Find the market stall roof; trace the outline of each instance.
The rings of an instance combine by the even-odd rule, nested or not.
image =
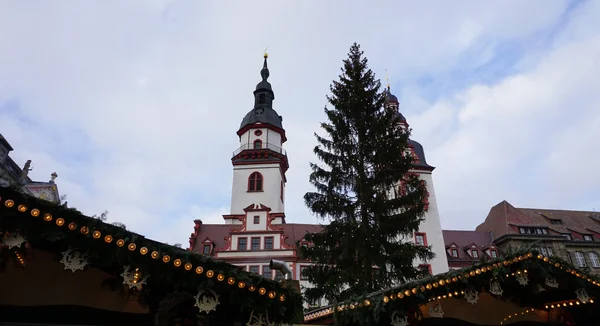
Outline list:
[[[470,267],[428,277],[385,290],[354,298],[341,304],[324,307],[305,313],[304,320],[306,324],[331,324],[335,321],[339,324],[380,324],[407,325],[412,319],[433,318],[431,325],[440,318],[466,321],[474,324],[487,325],[498,325],[521,321],[533,322],[548,319],[553,310],[589,306],[600,293],[600,279],[574,267],[569,263],[557,257],[545,257],[536,251],[523,249],[495,260],[481,263]]]
[[[98,219],[86,216],[77,210],[32,197],[23,193],[17,188],[0,188],[0,239],[11,250],[24,250],[31,248],[58,253],[71,249],[85,251],[88,265],[114,275],[122,274],[125,267],[138,268],[143,275],[148,276],[139,300],[145,300],[144,296],[163,295],[179,291],[194,294],[198,293],[200,289],[210,290],[220,296],[222,309],[233,309],[240,311],[268,313],[271,321],[290,323],[302,318],[301,296],[293,289],[285,287],[282,284],[245,271],[236,266],[222,262],[173,246],[149,239],[121,227],[105,223]]]

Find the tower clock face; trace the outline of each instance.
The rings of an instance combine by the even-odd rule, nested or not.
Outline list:
[[[256,110],[255,108],[255,112],[258,116],[259,115],[263,114],[264,110],[264,108],[257,108]]]

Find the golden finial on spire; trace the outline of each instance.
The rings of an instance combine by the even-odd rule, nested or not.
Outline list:
[[[387,87],[389,90],[390,86],[388,75],[388,72],[386,68],[385,70],[386,74],[386,79]]]
[[[268,47],[266,47],[264,51],[263,57],[266,59],[267,57],[268,59],[268,55],[267,51]]]

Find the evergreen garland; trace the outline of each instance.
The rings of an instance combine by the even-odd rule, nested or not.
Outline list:
[[[354,296],[344,302],[310,312],[305,315],[305,322],[313,322],[321,318],[333,316],[336,325],[389,324],[392,314],[397,311],[413,319],[422,318],[420,307],[436,300],[444,299],[465,300],[464,293],[468,289],[489,293],[490,281],[498,280],[503,292],[500,296],[490,294],[500,300],[510,300],[525,308],[547,309],[546,305],[552,302],[578,299],[574,291],[584,288],[592,299],[600,297],[600,278],[578,269],[568,262],[558,257],[545,257],[536,251],[524,248],[504,257],[464,268],[406,283],[400,286],[360,296]],[[529,281],[525,286],[519,284],[515,277],[516,273],[526,273]],[[546,277],[551,277],[558,281],[558,288],[547,287],[545,283]],[[542,294],[537,293],[539,285],[546,291]]]
[[[401,118],[398,112],[384,107],[385,96],[375,75],[368,67],[359,45],[353,43],[338,80],[333,82],[328,100],[332,108],[324,108],[328,121],[320,124],[326,136],[315,134],[319,145],[314,148],[314,153],[325,165],[311,164],[310,181],[317,191],[307,193],[304,198],[309,209],[319,217],[328,220],[329,224],[323,226],[322,232],[306,235],[305,239],[315,244],[308,247],[301,247],[300,255],[314,263],[302,272],[314,286],[305,290],[306,301],[311,302],[324,297],[330,302],[340,302],[354,296],[366,294],[416,277],[421,272],[413,266],[414,259],[429,260],[435,256],[429,247],[413,245],[412,238],[424,218],[427,199],[426,184],[415,174],[410,172],[414,159],[406,153],[410,131],[400,128]],[[400,190],[399,184],[403,184],[408,193]]]
[[[77,211],[23,194],[19,189],[0,188],[0,236],[5,237],[15,233],[23,235],[27,241],[27,245],[10,251],[20,251],[26,256],[27,247],[57,253],[57,263],[60,259],[60,253],[70,248],[76,249],[87,255],[89,264],[114,276],[115,280],[106,280],[103,285],[110,285],[118,291],[121,286],[120,274],[127,265],[140,269],[143,275],[150,275],[139,296],[140,302],[158,306],[159,302],[170,293],[178,291],[194,294],[200,289],[212,289],[220,295],[222,304],[238,307],[249,313],[254,309],[264,309],[276,321],[292,322],[302,318],[301,295],[292,289],[284,288],[278,283],[244,271],[235,266],[179,248],[148,239],[141,235],[84,215]],[[5,264],[8,257],[16,255],[6,255],[7,249],[2,249],[0,268]],[[59,218],[65,219],[61,227],[56,223]],[[202,273],[196,273],[196,267],[202,267]],[[106,236],[113,237],[110,242],[105,241]],[[207,271],[213,271],[212,277],[208,277]]]

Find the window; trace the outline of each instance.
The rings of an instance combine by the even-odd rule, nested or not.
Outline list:
[[[415,233],[415,244],[422,246],[427,246],[426,234],[424,233]]]
[[[523,227],[519,227],[519,233],[524,234],[548,234],[548,230],[545,228],[539,228]]]
[[[260,238],[258,237],[255,237],[251,238],[251,250],[256,251],[256,250],[260,250]]]
[[[203,245],[203,254],[205,255],[209,255],[211,251],[211,245]]]
[[[253,219],[253,224],[259,224],[260,222],[260,216],[254,216]]]
[[[457,258],[458,258],[458,250],[456,249],[451,249],[451,253],[452,257]]]
[[[274,237],[265,237],[265,244],[264,249],[268,250],[272,250],[274,247]]]
[[[536,249],[540,252],[545,256],[552,256],[553,254],[553,252],[552,247],[542,247],[540,248],[534,248]]]
[[[305,276],[305,271],[307,267],[308,266],[302,266],[300,269],[300,279],[303,280],[308,280],[308,276],[306,274]]]
[[[249,271],[251,273],[256,274],[260,274],[260,267],[258,266],[250,266]]]
[[[253,142],[253,149],[261,149],[262,147],[262,141],[258,139]]]
[[[253,192],[262,191],[263,189],[263,176],[258,172],[254,172],[249,176],[248,183],[248,190],[249,192]]]
[[[260,104],[264,104],[266,101],[266,95],[264,94],[259,94],[258,103]]]
[[[284,186],[283,181],[281,181],[280,188],[280,197],[282,204],[284,201]]]
[[[599,268],[600,266],[600,260],[598,259],[598,255],[594,252],[590,252],[589,255],[592,265],[592,267],[597,268]]]
[[[471,250],[471,256],[474,258],[479,258],[478,251],[476,250]]]
[[[431,264],[420,264],[418,267],[419,270],[424,273],[431,274],[432,274]]]
[[[243,251],[247,250],[247,238],[243,237],[245,238],[238,238],[238,250]]]
[[[583,236],[585,241],[593,241],[593,239],[592,235],[585,235]]]
[[[567,240],[572,240],[572,238],[570,234],[564,234],[564,236],[565,236]]]
[[[497,251],[495,250],[490,250],[490,256],[493,258],[497,258]]]
[[[584,257],[583,253],[579,252],[575,252],[575,254],[576,262],[579,267],[585,267],[586,265],[585,257]]]
[[[263,266],[263,271],[262,273],[263,277],[267,278],[268,279],[272,279],[272,273],[270,267],[268,265],[264,265],[266,266]]]
[[[254,133],[255,137],[256,135],[257,137],[262,135],[262,131],[260,130],[255,130]]]
[[[551,224],[556,225],[560,225],[562,224],[562,220],[558,219],[550,219]]]

